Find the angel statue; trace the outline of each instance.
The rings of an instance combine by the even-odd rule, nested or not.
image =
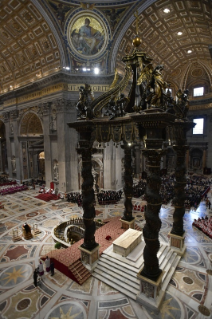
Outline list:
[[[167,84],[163,79],[162,77],[163,65],[157,65],[152,74],[152,78],[150,82],[150,92],[154,93],[151,99],[151,106],[154,107],[163,107],[163,92],[167,86]]]
[[[182,92],[182,91],[183,90],[179,89],[176,94],[176,99],[174,107],[175,112],[178,118],[182,119],[186,118],[189,108],[189,100],[188,98],[189,90],[187,90],[187,89]]]
[[[151,63],[149,63],[142,71],[138,79],[137,83],[138,85],[142,85],[141,90],[142,95],[141,104],[143,110],[145,107],[163,107],[163,92],[167,86],[167,84],[163,79],[162,77],[163,65],[157,65],[153,71],[153,67]],[[145,101],[146,103],[148,105],[145,105]]]
[[[92,111],[89,106],[94,99],[94,96],[91,88],[90,85],[86,84],[84,85],[86,86],[80,86],[79,91],[79,98],[76,108],[78,112],[77,117],[78,115],[78,119],[81,119],[92,118]]]

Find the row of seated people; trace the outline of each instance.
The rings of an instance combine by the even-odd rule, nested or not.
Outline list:
[[[146,179],[141,179],[138,183],[133,185],[133,197],[138,198],[142,196],[145,192],[146,188],[146,183],[147,185]]]
[[[98,201],[99,205],[105,205],[116,204],[121,199],[123,191],[119,190],[120,191],[113,191],[111,190],[107,191],[103,191],[103,190],[97,194]]]
[[[207,178],[200,176],[193,176],[191,177],[187,177],[186,184],[189,185],[204,186],[208,186],[208,185],[210,182],[211,181]]]
[[[209,219],[206,215],[206,217],[198,218],[198,220],[194,219],[194,223],[193,221],[192,226],[195,226],[196,227],[203,232],[212,239],[212,217],[209,217]]]
[[[72,193],[68,193],[66,196],[68,202],[77,203],[77,204],[80,208],[82,205],[82,194],[81,194],[78,192],[74,192]]]
[[[16,185],[16,181],[12,181],[5,178],[6,179],[0,179],[0,187],[3,186]]]
[[[28,189],[29,188],[25,185],[21,185],[23,184],[19,185],[15,185],[17,186],[12,185],[6,186],[1,187],[0,192],[1,195],[13,194],[17,192],[23,191]]]

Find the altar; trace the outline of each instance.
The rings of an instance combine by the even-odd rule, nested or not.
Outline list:
[[[130,228],[126,231],[118,238],[113,242],[113,252],[123,256],[123,257],[127,257],[130,252],[132,252],[141,241],[141,238],[142,232]]]

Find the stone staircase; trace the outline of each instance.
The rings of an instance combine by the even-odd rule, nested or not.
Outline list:
[[[137,273],[142,269],[143,265],[143,254],[141,250],[140,255],[136,261],[130,260],[130,253],[126,258],[114,253],[113,252],[112,244],[109,248],[104,251],[99,260],[97,266],[96,266],[92,275],[103,282],[131,298],[135,301],[137,295],[140,291],[140,282],[137,278]],[[179,262],[181,257],[171,250],[169,246],[165,245],[161,245],[158,255],[160,268],[165,271],[162,282],[162,290],[165,291],[168,285]],[[142,242],[142,250],[144,247],[144,242]]]
[[[91,276],[91,274],[87,269],[82,263],[80,260],[78,260],[76,261],[68,267],[72,274],[75,278],[77,282],[81,285]]]

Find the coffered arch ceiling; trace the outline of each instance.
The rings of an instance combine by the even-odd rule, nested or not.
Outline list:
[[[53,72],[62,65],[64,65],[65,56],[63,52],[62,43],[57,34],[53,25],[45,12],[43,13],[38,1],[22,0],[2,0],[0,3],[0,77],[1,93],[8,91],[8,89],[13,89],[25,85]]]
[[[211,73],[212,65],[209,47],[212,43],[212,1],[208,0],[197,0],[193,1],[189,0],[184,1],[178,0],[163,0],[155,1],[151,0],[152,4],[145,8],[145,5],[151,1],[143,1],[137,7],[139,15],[139,35],[142,41],[140,48],[153,58],[153,64],[164,64],[164,76],[166,80],[182,88],[187,85],[187,79],[190,83],[192,79],[198,84],[198,79],[197,74],[204,76],[211,88]],[[116,55],[116,66],[119,72],[124,73],[124,65],[122,61],[123,56],[132,52],[132,40],[136,35],[136,24],[133,14],[123,25],[122,31],[119,34],[111,56]],[[166,7],[170,12],[166,13],[163,11]],[[179,36],[178,32],[183,32]],[[191,53],[187,52],[191,49]]]
[[[107,49],[111,51],[108,57],[108,73],[113,73],[116,67],[119,73],[124,74],[123,56],[132,52],[132,41],[136,34],[135,11],[138,10],[139,18],[139,35],[142,41],[140,48],[153,58],[153,64],[164,64],[164,76],[175,88],[179,87],[183,88],[194,83],[198,84],[199,79],[206,84],[211,92],[212,77],[211,72],[212,66],[210,52],[208,46],[212,44],[212,0],[142,0],[138,1],[132,0],[97,0],[53,0],[58,6],[67,5],[70,10],[78,7],[87,11],[96,9],[102,12],[112,28],[112,22],[115,26],[112,35],[111,43]],[[57,12],[51,12],[50,0],[45,2],[40,0],[0,0],[0,93],[19,87],[38,80],[44,76],[57,71],[62,66],[70,65],[68,58],[69,53],[64,40],[64,31],[60,22],[56,20]],[[110,17],[105,13],[107,8],[125,8],[124,15]],[[162,10],[167,8],[171,11],[166,13]],[[64,18],[68,17],[68,11]],[[177,35],[180,31],[183,35]],[[188,50],[193,51],[188,54]]]

